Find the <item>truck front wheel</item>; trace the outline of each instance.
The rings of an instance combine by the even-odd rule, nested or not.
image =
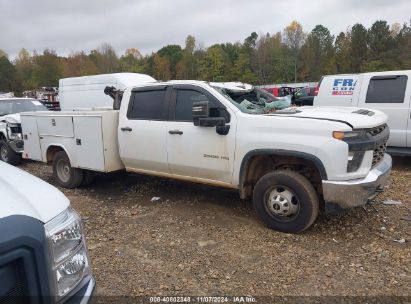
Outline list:
[[[70,161],[67,155],[64,151],[60,151],[55,154],[52,164],[53,170],[53,175],[55,179],[59,185],[65,188],[74,188],[80,186],[83,180],[83,170],[78,168],[73,168],[70,163]]]
[[[22,159],[22,155],[12,150],[4,139],[3,139],[1,140],[0,141],[0,160],[5,162],[11,165],[17,165],[21,163]]]
[[[289,233],[296,233],[304,231],[312,225],[318,216],[319,202],[317,194],[310,181],[302,175],[296,172],[288,170],[279,170],[265,175],[256,183],[253,194],[254,206],[259,217],[267,227],[276,230]]]

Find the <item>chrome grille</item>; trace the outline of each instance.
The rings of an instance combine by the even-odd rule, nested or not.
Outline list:
[[[387,141],[386,140],[380,144],[376,145],[376,146],[374,149],[373,154],[372,167],[376,166],[383,158],[386,150],[387,145]]]
[[[387,127],[387,125],[385,124],[369,129],[367,129],[367,134],[372,135],[370,136],[375,136],[379,134],[384,131]]]

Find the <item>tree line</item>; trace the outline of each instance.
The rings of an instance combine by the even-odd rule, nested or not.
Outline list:
[[[197,79],[211,81],[238,81],[256,84],[263,84],[302,81],[318,81],[322,75],[328,74],[407,69],[411,69],[411,22],[402,24],[396,23],[389,25],[386,21],[378,20],[369,29],[358,23],[334,37],[324,25],[317,25],[307,34],[299,22],[294,21],[281,32],[261,34],[253,32],[241,42],[215,44],[205,48],[198,45],[194,36],[187,36],[184,47],[177,45],[168,45],[151,54],[143,56],[137,48],[128,48],[123,55],[118,55],[112,46],[105,43],[88,53],[81,51],[70,54],[66,57],[60,56],[53,50],[45,49],[42,53],[30,52],[23,48],[14,60],[10,61],[6,53],[0,50],[0,92],[14,91],[17,95],[24,91],[46,86],[57,86],[60,78],[119,72],[132,72],[148,74],[159,80],[180,79]]]

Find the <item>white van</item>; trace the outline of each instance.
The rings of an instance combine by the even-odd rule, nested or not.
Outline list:
[[[106,74],[67,78],[59,80],[59,90],[60,106],[62,111],[81,110],[89,110],[95,108],[113,108],[113,99],[104,93],[105,87],[114,87],[118,90],[123,90],[128,87],[144,84],[150,82],[155,82],[156,80],[149,75],[136,73],[114,73],[110,74]]]
[[[377,109],[386,113],[389,118],[388,123],[391,132],[388,144],[389,148],[388,151],[394,154],[400,154],[411,155],[411,70],[398,71],[374,72],[359,74],[331,75],[323,76],[319,83],[315,93],[314,102],[313,106],[340,106],[357,107],[367,109]],[[371,111],[368,115],[374,115]]]

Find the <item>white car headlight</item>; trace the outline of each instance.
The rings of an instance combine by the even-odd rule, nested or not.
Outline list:
[[[56,294],[59,297],[63,297],[77,286],[85,276],[91,275],[91,271],[88,258],[87,249],[80,216],[73,209],[69,208],[44,225],[49,244],[49,248],[52,266],[52,276],[54,279]]]

